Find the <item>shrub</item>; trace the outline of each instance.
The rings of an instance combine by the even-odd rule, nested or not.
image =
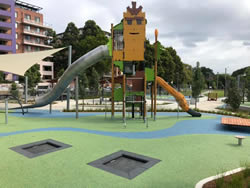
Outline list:
[[[13,82],[11,86],[11,90],[10,91],[11,95],[17,98],[19,98],[19,93],[16,83]]]
[[[241,98],[239,90],[235,87],[229,89],[228,98],[226,99],[226,103],[229,104],[234,111],[238,110],[240,106],[241,102]]]

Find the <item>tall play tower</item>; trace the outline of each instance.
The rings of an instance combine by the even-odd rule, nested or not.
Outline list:
[[[144,59],[145,45],[146,25],[147,21],[145,17],[145,12],[142,12],[143,7],[141,6],[137,8],[136,2],[132,2],[132,7],[127,7],[127,11],[123,13],[123,18],[121,22],[115,26],[111,25],[112,39],[112,100],[112,117],[114,117],[115,111],[115,102],[122,102],[123,106],[122,111],[124,123],[126,118],[126,109],[131,107],[132,114],[132,118],[136,117],[135,116],[135,108],[140,109],[140,113],[145,122],[147,114],[146,98],[147,88],[151,88],[151,114],[155,119],[156,113],[156,90],[157,84],[156,80],[157,72],[157,49],[155,55],[155,67],[145,67]],[[156,36],[156,50],[157,48],[157,37],[158,33],[157,30],[155,34]]]

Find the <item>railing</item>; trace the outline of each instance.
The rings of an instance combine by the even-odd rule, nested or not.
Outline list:
[[[29,33],[36,35],[42,36],[46,37],[46,32],[37,32],[33,30],[30,30],[24,29],[24,32]]]
[[[52,48],[54,47],[47,45],[40,41],[41,42],[38,42],[34,40],[28,40],[24,39],[23,42],[25,44],[33,45],[41,47]]]
[[[51,28],[51,25],[39,22],[37,22],[33,20],[25,19],[24,17],[23,21],[24,23],[28,23],[34,25],[47,28]]]

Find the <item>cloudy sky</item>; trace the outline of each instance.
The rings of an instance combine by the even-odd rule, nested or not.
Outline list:
[[[215,73],[219,72],[221,73],[225,72],[225,67],[229,73],[236,70],[250,65],[250,0],[206,0],[204,1],[198,0],[137,0],[137,4],[143,6],[143,11],[145,11],[148,22],[147,27],[147,38],[153,42],[155,28],[159,29],[159,40],[166,46],[173,46],[177,51],[183,62],[194,66],[198,60],[201,65],[213,69]],[[44,14],[45,22],[49,23],[57,33],[63,32],[69,22],[74,22],[79,27],[83,27],[85,22],[90,19],[95,20],[98,25],[104,30],[109,31],[111,23],[119,23],[127,6],[131,6],[131,1],[123,0],[45,0],[40,1],[34,0],[23,0],[23,1],[43,7],[42,13]]]

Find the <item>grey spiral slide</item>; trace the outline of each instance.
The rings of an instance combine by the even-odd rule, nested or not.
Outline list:
[[[88,68],[97,63],[102,59],[109,56],[109,52],[108,47],[107,45],[102,45],[98,47],[89,52],[78,59],[70,66],[67,69],[64,73],[59,80],[59,81],[51,91],[43,96],[36,99],[35,104],[30,105],[26,106],[23,106],[23,108],[35,108],[45,106],[51,103],[61,96],[61,95],[68,86],[78,74],[80,72]],[[18,108],[12,108],[15,109],[19,109],[20,107]]]

